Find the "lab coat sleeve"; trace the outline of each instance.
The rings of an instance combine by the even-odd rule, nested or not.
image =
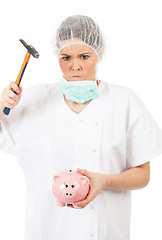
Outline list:
[[[9,115],[4,115],[0,122],[0,151],[3,152],[7,153],[14,154],[14,150],[16,142],[15,141],[15,137],[17,132],[17,128],[22,120],[22,117],[20,121],[19,113],[22,108],[23,107],[18,107],[21,105],[23,106],[24,104],[24,102],[22,103],[24,96],[24,92],[19,104],[13,109],[11,110]]]
[[[21,103],[19,103],[15,108],[11,110],[9,115],[4,115],[0,122],[0,152],[10,153],[11,154],[15,154],[15,147],[16,143],[15,138],[17,134],[17,129],[19,125],[22,120],[23,119],[19,117],[19,113],[21,109],[21,106],[19,109],[19,105],[21,105]],[[23,103],[22,103],[23,106],[25,104]]]
[[[159,155],[162,151],[162,130],[154,120],[144,104],[138,96],[132,91],[129,97],[127,112],[127,131],[126,154],[126,160],[127,168],[130,168],[138,166],[147,162]]]
[[[38,118],[42,119],[42,116],[45,109],[47,99],[50,99],[58,90],[58,83],[54,83],[50,84],[50,83],[43,84],[39,84],[32,86],[28,88],[23,91],[21,99],[18,105],[12,110],[11,111],[9,115],[3,117],[3,118],[0,122],[0,151],[13,154],[16,155],[15,150],[15,148],[18,142],[20,142],[23,137],[29,134],[29,129],[32,133],[33,129],[31,125],[29,125],[33,122],[35,122],[40,119]]]
[[[15,154],[15,149],[16,141],[19,130],[19,125],[23,123],[25,129],[27,125],[28,127],[28,121],[27,117],[30,113],[30,112],[35,111],[36,113],[36,109],[34,108],[37,103],[38,106],[37,102],[40,102],[40,98],[44,98],[42,97],[44,94],[45,89],[42,84],[34,86],[33,86],[23,91],[22,97],[19,104],[12,110],[11,110],[9,115],[3,117],[0,122],[0,151],[12,154]],[[29,108],[32,110],[29,112]]]
[[[0,123],[0,152],[4,152],[13,154],[14,152],[14,141],[12,137],[12,135],[9,130],[8,127],[8,125],[6,121],[2,119]]]

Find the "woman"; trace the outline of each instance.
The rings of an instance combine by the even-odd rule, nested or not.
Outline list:
[[[56,47],[60,65],[63,75],[61,81],[51,84],[41,84],[25,90],[21,99],[22,87],[18,88],[13,81],[2,93],[0,105],[1,113],[0,146],[1,150],[15,154],[24,171],[27,183],[27,195],[26,240],[77,240],[89,239],[104,240],[130,240],[130,226],[131,190],[145,187],[149,183],[150,173],[149,161],[162,152],[162,132],[140,99],[130,88],[96,80],[97,64],[102,58],[104,50],[104,44],[101,32],[97,24],[90,17],[77,15],[69,17],[63,21],[57,31],[56,40]],[[75,169],[90,179],[90,191],[86,199],[76,203],[74,208],[71,204],[64,208],[57,207],[52,192],[53,175],[65,169]],[[9,116],[3,116],[3,110],[6,106],[13,109]],[[11,87],[16,91],[17,95],[12,92]]]

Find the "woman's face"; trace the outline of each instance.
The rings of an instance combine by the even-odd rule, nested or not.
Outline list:
[[[61,48],[59,59],[59,64],[63,74],[63,76],[66,80],[71,81],[91,80],[95,80],[96,79],[96,75],[98,58],[94,51],[88,46],[81,44],[73,44],[67,46],[62,49]]]

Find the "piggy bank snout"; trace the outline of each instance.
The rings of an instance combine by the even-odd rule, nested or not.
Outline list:
[[[75,184],[71,184],[67,183],[66,185],[65,183],[65,188],[64,193],[65,197],[75,197],[77,193],[77,186],[76,188]]]
[[[70,189],[66,189],[64,192],[65,197],[75,197],[76,195],[76,191]]]

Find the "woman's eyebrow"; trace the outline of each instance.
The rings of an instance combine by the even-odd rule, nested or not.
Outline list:
[[[84,53],[80,53],[80,55],[89,54],[93,54],[90,52],[86,52]]]
[[[85,53],[80,53],[79,55],[92,54],[91,52],[83,52]],[[63,56],[61,55],[70,56],[70,54],[67,54],[63,53],[59,55]]]
[[[63,56],[61,55],[69,56],[69,54],[63,54],[65,53],[59,55]]]

